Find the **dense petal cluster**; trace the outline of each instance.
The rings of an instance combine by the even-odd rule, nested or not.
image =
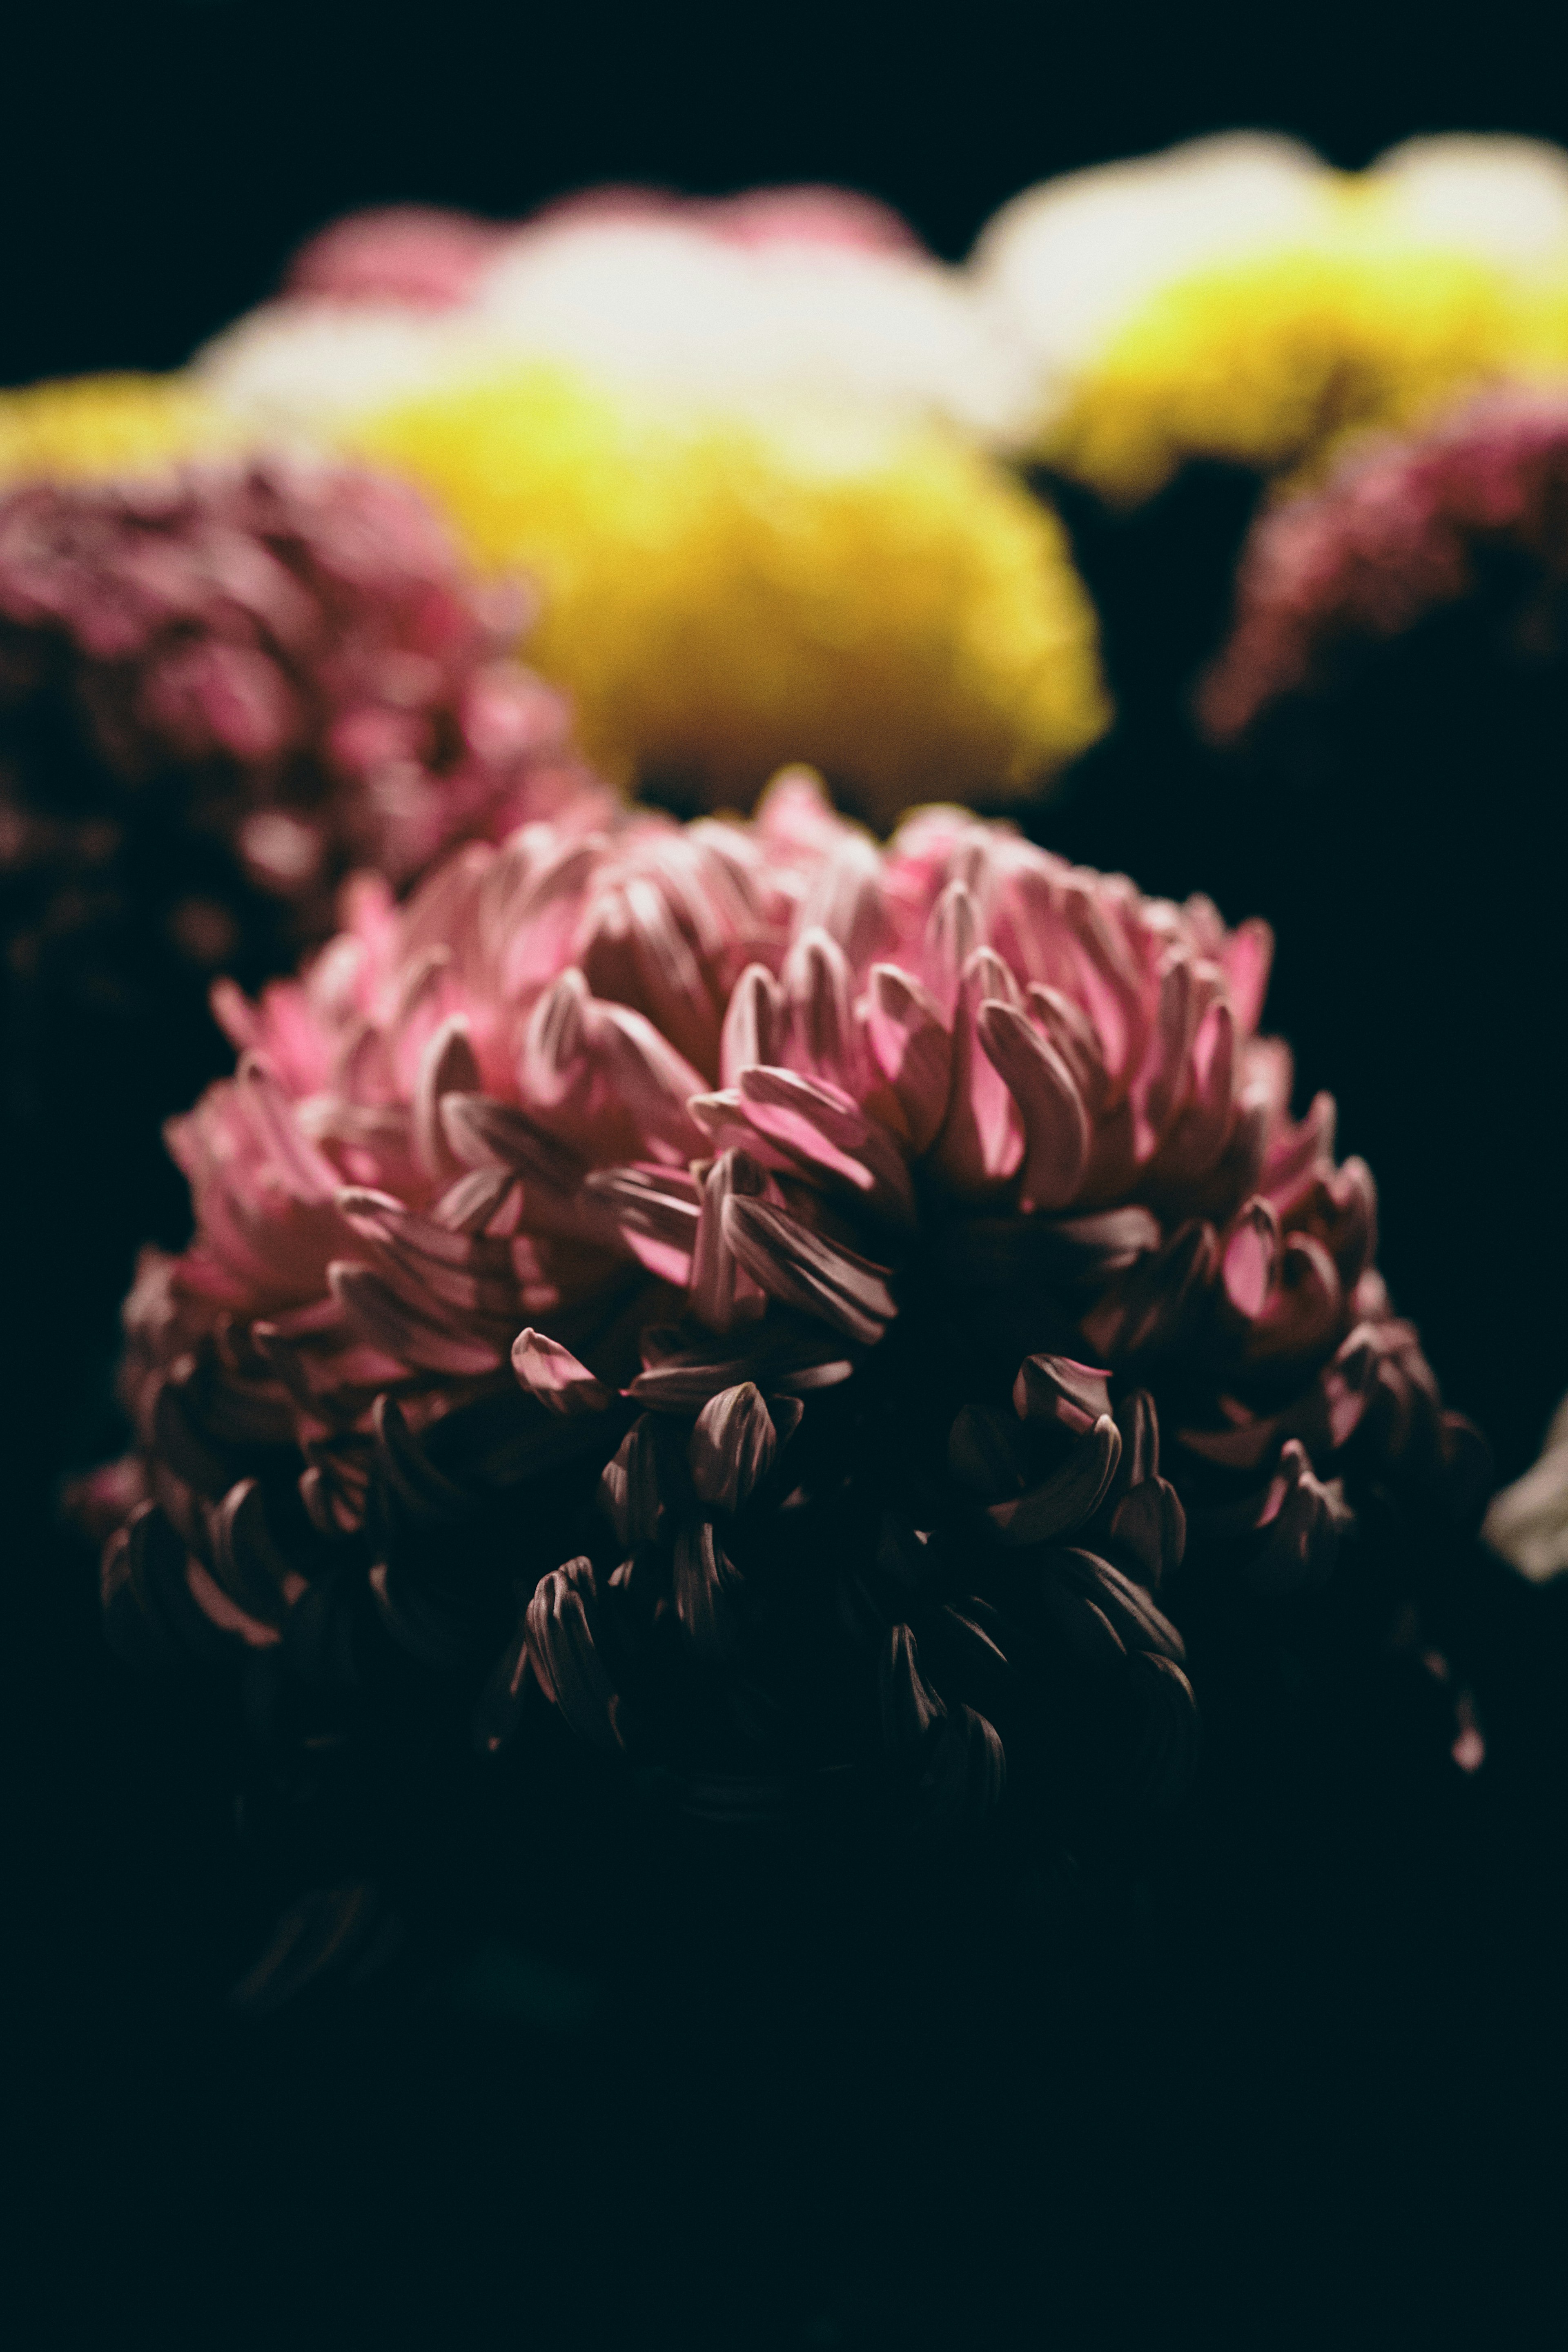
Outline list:
[[[360,429],[357,446],[421,485],[455,520],[479,562],[510,569],[525,562],[544,593],[535,657],[573,693],[588,748],[604,761],[673,785],[697,804],[749,805],[762,779],[784,758],[811,761],[853,809],[885,825],[911,803],[940,794],[1017,798],[1042,783],[1100,734],[1109,716],[1100,677],[1095,619],[1056,518],[981,456],[944,434],[837,414],[760,422],[632,404],[551,373],[489,379],[405,406]]]
[[[1568,554],[1562,520],[1568,490],[1568,395],[1513,394],[1479,401],[1424,433],[1350,454],[1321,486],[1268,510],[1255,527],[1241,561],[1235,632],[1204,688],[1203,714],[1213,735],[1237,737],[1280,698],[1330,688],[1360,653],[1407,633],[1434,613],[1472,599],[1484,599],[1519,653],[1549,653],[1561,642]]]
[[[560,698],[502,655],[520,632],[521,596],[475,583],[437,520],[408,488],[363,470],[225,460],[113,482],[34,481],[0,499],[0,887],[15,967],[28,970],[43,953],[86,959],[92,944],[129,929],[187,962],[266,974],[331,929],[336,886],[350,867],[368,864],[404,887],[453,841],[548,814],[589,786]]]
[[[973,266],[1012,338],[1028,353],[1034,387],[1026,439],[1037,455],[1121,502],[1149,497],[1189,457],[1220,458],[1270,472],[1312,461],[1349,429],[1413,422],[1447,397],[1480,383],[1568,366],[1568,157],[1524,141],[1463,138],[1411,142],[1358,176],[1332,173],[1308,151],[1284,140],[1233,135],[1048,182],[1006,205],[983,236]]]
[[[241,1062],[171,1134],[196,1206],[197,1239],[179,1261],[149,1256],[127,1310],[127,1383],[145,1490],[104,1559],[110,1624],[128,1648],[247,1657],[280,1738],[331,1743],[386,1704],[472,1731],[490,1757],[563,1735],[669,1779],[697,1811],[750,1815],[841,1796],[944,1829],[998,1822],[1082,1852],[1179,1798],[1195,1756],[1195,1705],[1174,1616],[1193,1579],[1241,1609],[1304,1604],[1353,1545],[1363,1491],[1439,1525],[1475,1485],[1474,1453],[1375,1274],[1371,1176],[1333,1158],[1331,1102],[1292,1118],[1289,1054],[1257,1033],[1270,944],[1256,922],[1228,931],[1209,902],[1160,903],[952,808],[924,812],[879,851],[795,773],[775,782],[752,824],[631,817],[601,833],[540,824],[461,853],[402,910],[364,887],[345,932],[295,982],[222,1003]]]

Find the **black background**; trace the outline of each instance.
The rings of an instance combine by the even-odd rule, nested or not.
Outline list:
[[[235,2046],[202,2010],[198,1889],[181,1916],[148,1860],[148,1814],[178,1781],[178,1757],[121,1748],[133,1719],[96,1655],[89,1572],[25,1535],[53,1484],[103,1433],[107,1332],[139,1212],[101,1136],[102,1218],[81,1227],[82,1167],[58,1192],[39,1166],[9,1227],[26,1306],[12,1347],[12,1712],[26,1757],[8,1782],[26,1968],[12,2013],[30,2088],[15,2137],[22,2342],[67,2344],[108,2314],[130,2340],[582,2344],[700,2340],[740,2347],[1018,2341],[1198,2343],[1436,2342],[1460,2313],[1496,2344],[1549,2336],[1561,2046],[1563,1609],[1493,1580],[1473,1628],[1494,1751],[1486,1792],[1464,1807],[1384,1817],[1347,1862],[1335,1827],[1237,1816],[1204,1847],[1098,2008],[1053,2014],[1047,1981],[951,1957],[917,2000],[884,1922],[848,1994],[800,1923],[784,1958],[695,1909],[677,1953],[614,1921],[619,1972],[647,1970],[647,2000],[605,2040],[550,2018],[549,1985],[522,2024],[332,2023],[300,2042]],[[954,259],[999,202],[1045,174],[1243,124],[1290,131],[1347,167],[1419,131],[1507,129],[1568,142],[1568,90],[1542,10],[1518,5],[1442,24],[1412,8],[479,9],[187,0],[158,6],[58,6],[6,28],[0,378],[170,365],[268,290],[299,238],[353,205],[418,198],[506,215],[605,178],[715,193],[771,181],[836,180],[885,197]],[[1197,749],[1184,716],[1192,675],[1218,640],[1249,490],[1216,475],[1126,524],[1066,497],[1079,556],[1100,601],[1122,723],[1038,829],[1079,855],[1275,919],[1282,946],[1271,1020],[1297,1040],[1305,1087],[1329,1083],[1384,1186],[1385,1268],[1425,1328],[1448,1394],[1487,1422],[1505,1469],[1522,1468],[1568,1371],[1563,1164],[1559,703],[1485,680],[1444,705],[1429,669],[1393,680],[1355,750],[1323,767],[1237,770]],[[739,1953],[771,2000],[792,1979],[801,2014],[775,2037],[734,1978]],[[85,1114],[60,1148],[94,1150]]]
[[[706,194],[773,181],[828,180],[863,188],[899,206],[941,254],[958,258],[998,204],[1044,175],[1241,124],[1291,131],[1349,168],[1412,133],[1459,128],[1564,137],[1568,117],[1548,11],[1520,1],[1443,19],[1414,7],[1076,7],[753,5],[743,7],[406,5],[261,0],[174,0],[113,6],[62,3],[14,14],[6,35],[7,122],[0,169],[7,247],[3,371],[7,381],[113,365],[168,367],[269,289],[289,249],[307,232],[353,205],[415,198],[514,216],[544,198],[605,179],[645,180]]]

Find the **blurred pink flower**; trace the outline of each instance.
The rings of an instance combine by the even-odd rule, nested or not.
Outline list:
[[[751,824],[636,819],[603,834],[542,824],[458,855],[401,912],[369,887],[303,979],[221,1004],[242,1062],[171,1134],[196,1203],[197,1239],[181,1260],[148,1259],[127,1310],[128,1376],[149,1491],[105,1555],[110,1621],[130,1645],[247,1649],[327,1680],[376,1641],[468,1687],[481,1748],[500,1751],[542,1703],[583,1738],[676,1773],[699,1810],[763,1810],[809,1785],[868,1775],[939,1824],[991,1818],[1084,1822],[1168,1807],[1191,1778],[1197,1717],[1166,1591],[1204,1576],[1237,1608],[1309,1594],[1331,1574],[1364,1480],[1435,1518],[1479,1507],[1482,1466],[1375,1274],[1373,1186],[1362,1162],[1335,1163],[1329,1098],[1293,1119],[1287,1049],[1257,1034],[1271,943],[1260,923],[1227,929],[1207,900],[1156,901],[951,808],[923,811],[881,849],[793,775],[776,782]]]
[[[104,920],[133,918],[189,961],[276,967],[331,929],[336,885],[352,866],[372,866],[401,889],[454,841],[551,814],[578,794],[603,794],[573,748],[563,698],[504,656],[524,616],[519,594],[478,587],[434,517],[405,486],[364,471],[275,463],[212,465],[136,482],[28,485],[0,499],[0,879],[16,961],[26,964],[29,937],[58,929],[72,893]]]
[[[1282,698],[1331,688],[1350,658],[1412,630],[1434,612],[1489,593],[1500,569],[1519,650],[1549,650],[1561,635],[1551,610],[1568,577],[1568,397],[1521,393],[1482,399],[1422,433],[1352,452],[1321,487],[1264,510],[1241,557],[1234,634],[1203,685],[1199,709],[1206,731],[1220,740],[1239,737]]]
[[[481,271],[509,231],[505,226],[456,209],[405,205],[368,209],[347,215],[318,232],[293,256],[285,276],[283,292],[290,296],[342,301],[388,301],[432,310],[460,306],[471,295]]]
[[[758,188],[719,199],[683,197],[659,189],[632,185],[595,188],[545,207],[523,225],[523,230],[577,218],[624,219],[663,218],[701,229],[726,241],[750,247],[789,243],[908,254],[921,251],[919,238],[898,213],[873,197],[829,185],[804,184]]]

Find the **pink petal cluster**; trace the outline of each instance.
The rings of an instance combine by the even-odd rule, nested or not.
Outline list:
[[[721,199],[682,198],[654,187],[597,187],[544,207],[523,224],[500,224],[456,210],[410,205],[375,208],[348,215],[318,233],[293,257],[284,278],[284,295],[310,299],[389,302],[426,310],[457,309],[470,300],[485,268],[502,247],[540,229],[578,220],[621,221],[661,220],[700,230],[726,243],[752,247],[784,244],[918,254],[919,241],[899,215],[871,197],[828,186],[768,187]]]
[[[325,935],[341,877],[363,864],[405,887],[456,839],[500,834],[594,787],[571,742],[563,699],[503,655],[522,618],[517,593],[479,590],[433,516],[405,486],[364,471],[272,462],[212,465],[138,482],[26,485],[0,500],[0,876],[19,932],[89,884],[95,903],[127,904],[199,962],[240,958],[253,910],[286,909],[294,943]]]
[[[503,226],[456,209],[408,205],[373,208],[347,215],[317,233],[290,260],[282,289],[289,296],[345,301],[390,301],[434,310],[458,306],[469,298],[487,262],[509,232]]]
[[[880,848],[794,774],[776,780],[752,823],[539,824],[459,854],[401,910],[370,887],[303,978],[220,1006],[242,1060],[170,1135],[192,1186],[198,1233],[182,1259],[148,1258],[128,1308],[128,1374],[147,1492],[105,1555],[105,1601],[128,1644],[247,1652],[328,1682],[376,1642],[468,1688],[485,1750],[507,1748],[533,1715],[683,1778],[690,1801],[721,1810],[868,1772],[942,1822],[1113,1810],[1168,1805],[1191,1776],[1196,1710],[1168,1599],[1195,1575],[1258,1598],[1308,1594],[1331,1574],[1364,1480],[1437,1520],[1469,1498],[1474,1454],[1374,1271],[1374,1191],[1362,1162],[1335,1163],[1331,1101],[1293,1118],[1289,1052],[1258,1032],[1271,943],[1261,923],[1227,929],[1208,900],[1157,901],[952,808],[923,811]]]
[[[1199,709],[1207,731],[1219,740],[1238,738],[1283,697],[1329,689],[1357,653],[1406,634],[1435,612],[1480,595],[1498,579],[1513,606],[1522,650],[1550,620],[1549,602],[1568,578],[1568,401],[1560,395],[1513,394],[1479,401],[1421,434],[1352,454],[1320,488],[1263,512],[1242,554],[1233,635],[1204,684]]]
[[[633,185],[598,187],[542,208],[522,229],[574,219],[664,219],[700,228],[727,243],[752,247],[788,244],[897,253],[920,253],[920,241],[900,214],[873,197],[831,185],[809,184],[757,188],[720,199],[680,197],[660,189]]]

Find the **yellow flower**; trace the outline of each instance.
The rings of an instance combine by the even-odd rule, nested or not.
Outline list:
[[[170,461],[231,446],[237,436],[219,411],[184,377],[122,373],[46,382],[22,389],[0,392],[0,483],[38,477],[89,478],[138,472]]]
[[[848,803],[879,823],[928,797],[999,799],[1025,794],[1093,740],[1107,724],[1093,615],[1056,518],[982,455],[939,429],[806,410],[720,414],[616,395],[551,369],[530,368],[437,391],[344,430],[348,445],[425,486],[487,568],[531,573],[544,600],[528,656],[574,695],[587,748],[620,774],[663,781],[706,804],[749,801],[781,761],[799,760],[821,768]]]
[[[1037,405],[1024,446],[1121,504],[1152,496],[1188,458],[1225,459],[1263,471],[1313,470],[1351,432],[1406,426],[1488,383],[1541,377],[1568,366],[1568,158],[1528,142],[1466,138],[1411,142],[1362,174],[1340,174],[1289,142],[1237,134],[1047,184],[1005,207],[977,249],[976,272],[1005,325],[1033,356]]]
[[[1481,263],[1463,255],[1368,245],[1357,250],[1298,245],[1198,272],[1161,290],[1114,339],[1041,436],[1040,455],[1118,502],[1134,503],[1158,490],[1189,457],[1226,459],[1268,472],[1321,460],[1350,430],[1409,425],[1459,390],[1521,373],[1531,351],[1528,306]]]

